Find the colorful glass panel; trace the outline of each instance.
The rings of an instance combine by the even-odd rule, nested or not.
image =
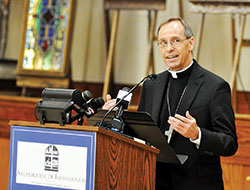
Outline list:
[[[40,70],[57,71],[61,71],[63,63],[66,29],[67,25],[67,21],[69,17],[69,6],[70,0],[30,0],[28,16],[26,38],[25,42],[24,57],[22,67],[24,69]]]

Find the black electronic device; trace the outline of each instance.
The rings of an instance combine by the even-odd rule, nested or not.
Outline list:
[[[124,131],[122,135],[128,135],[128,136],[143,140],[150,145],[151,145],[161,150],[157,157],[157,161],[168,163],[180,164],[181,162],[182,161],[178,158],[183,155],[179,155],[181,156],[175,154],[175,153],[168,143],[165,136],[162,133],[159,128],[154,122],[149,114],[145,112],[136,112],[124,111],[122,117],[123,120],[125,124]],[[101,110],[91,118],[87,119],[88,125],[100,125],[98,124],[102,119],[105,114],[106,115],[107,110]],[[115,113],[115,111],[113,111],[105,118],[104,123],[108,124],[110,120],[114,117]],[[109,129],[109,127],[106,128]]]
[[[76,89],[65,89],[49,88],[45,88],[42,92],[41,96],[42,100],[37,103],[35,110],[35,114],[37,118],[41,124],[48,123],[58,123],[62,126],[66,124],[70,124],[76,120],[78,120],[78,124],[81,125],[83,122],[83,116],[85,115],[88,117],[95,114],[104,104],[104,100],[101,97],[96,99],[92,99],[92,94],[87,90],[81,92]],[[72,116],[73,110],[76,114]]]

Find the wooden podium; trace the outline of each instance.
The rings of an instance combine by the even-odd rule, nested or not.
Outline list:
[[[111,131],[106,130],[102,128],[91,126],[85,126],[71,125],[59,126],[59,124],[48,124],[42,125],[37,122],[10,121],[10,125],[13,127],[19,126],[27,128],[27,129],[36,127],[34,128],[41,130],[68,131],[75,131],[79,133],[87,132],[94,133],[96,137],[95,146],[95,154],[94,189],[96,190],[117,189],[121,190],[126,189],[155,189],[155,179],[156,161],[156,157],[159,152],[159,150],[150,146],[142,144],[122,135],[117,134]],[[11,159],[11,153],[9,158]],[[11,161],[10,162],[10,168],[11,166]]]

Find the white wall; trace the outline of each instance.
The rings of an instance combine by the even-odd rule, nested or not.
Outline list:
[[[75,15],[75,22],[73,34],[72,49],[71,54],[73,81],[103,82],[106,62],[106,48],[103,4],[103,0],[77,0],[77,5]],[[145,75],[147,59],[147,32],[148,28],[147,11],[127,11],[123,10],[120,15],[116,49],[115,52],[115,82],[125,84],[133,84],[140,80]],[[225,80],[230,81],[232,64],[231,29],[231,19],[230,15],[216,15],[208,14],[206,17],[199,63],[206,68],[224,78]],[[9,28],[9,42],[7,48],[6,57],[11,58],[18,58],[18,53],[20,33],[16,33],[17,29],[22,26],[22,21],[21,23],[23,0],[12,0],[11,3],[12,10],[10,18],[12,24]],[[250,92],[250,82],[249,78],[250,64],[249,62],[250,48],[243,48],[240,64],[240,73],[246,90]],[[157,22],[157,26],[163,21],[170,17],[176,17],[179,15],[178,6],[178,1],[174,0],[167,0],[166,11],[159,11]],[[198,25],[201,17],[200,15],[189,11],[189,4],[188,0],[183,0],[184,8],[184,17],[190,24],[196,36],[198,29]],[[156,43],[154,48],[156,72],[161,72],[167,68],[162,61]],[[250,37],[250,32],[249,28],[250,21],[248,21],[246,27],[245,38]],[[242,90],[241,85],[238,83],[238,89]]]

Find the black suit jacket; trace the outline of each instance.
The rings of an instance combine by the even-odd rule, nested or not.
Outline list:
[[[166,171],[161,171],[160,175],[171,174],[171,179],[169,183],[178,183],[173,185],[173,189],[202,189],[223,189],[222,172],[220,162],[220,156],[229,156],[234,154],[238,147],[235,126],[235,121],[234,114],[231,103],[231,94],[230,87],[226,81],[203,68],[194,60],[194,65],[187,84],[187,88],[177,114],[185,116],[186,111],[189,111],[191,115],[196,119],[197,124],[201,130],[201,140],[199,148],[188,139],[175,132],[173,134],[170,144],[176,153],[188,155],[188,159],[182,166],[166,167]],[[157,75],[157,79],[153,81],[149,80],[145,81],[142,89],[140,102],[138,110],[148,112],[156,123],[158,123],[162,102],[163,104],[164,89],[169,73],[170,72],[166,71]]]

